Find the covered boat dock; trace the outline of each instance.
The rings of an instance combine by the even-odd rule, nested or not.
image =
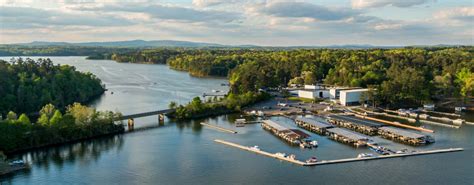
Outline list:
[[[431,143],[435,143],[434,138],[429,135],[427,135],[410,131],[403,129],[392,127],[380,127],[378,133],[381,137],[395,141],[412,145],[422,145]]]
[[[267,130],[271,132],[275,135],[291,143],[292,144],[299,144],[301,140],[309,136],[303,132],[299,130],[291,129],[285,127],[271,120],[264,120],[262,123],[262,127]]]
[[[329,135],[330,138],[339,142],[352,145],[355,146],[366,146],[369,139],[367,136],[348,130],[341,128],[329,128],[331,129],[327,129],[327,131]]]
[[[329,116],[329,122],[335,125],[346,128],[368,135],[372,136],[377,134],[378,133],[378,129],[383,126],[383,124],[372,121],[361,119],[354,116],[344,115],[333,115]]]
[[[326,135],[327,133],[327,129],[329,128],[333,128],[333,126],[326,122],[312,118],[306,118],[302,117],[304,118],[297,118],[295,121],[296,125],[309,131],[322,135]]]

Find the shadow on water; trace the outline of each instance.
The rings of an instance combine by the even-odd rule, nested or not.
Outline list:
[[[115,150],[117,152],[121,150],[124,144],[124,140],[122,135],[117,135],[113,136],[108,136],[79,142],[72,144],[67,144],[54,147],[50,147],[12,156],[11,159],[22,159],[28,162],[32,165],[30,170],[25,171],[2,177],[0,177],[0,184],[7,183],[16,176],[20,175],[27,176],[35,170],[39,168],[48,171],[53,167],[58,169],[62,169],[66,165],[78,163],[84,164],[88,164],[92,162],[96,162],[100,160],[100,158],[104,152]]]

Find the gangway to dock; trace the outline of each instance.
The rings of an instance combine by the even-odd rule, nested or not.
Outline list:
[[[232,130],[224,128],[214,125],[202,122],[200,124],[204,126],[208,126],[209,127],[220,131],[225,132],[236,134],[239,132]]]
[[[399,154],[395,154],[376,156],[373,157],[355,158],[338,159],[332,160],[324,160],[310,163],[297,160],[298,159],[293,159],[281,156],[254,148],[241,145],[223,140],[215,139],[215,142],[234,147],[244,150],[252,152],[269,157],[275,158],[296,164],[303,166],[309,166],[324,165],[342,163],[362,161],[381,159],[395,158],[400,157],[406,157],[410,156],[425,155],[442,153],[455,152],[459,152],[465,150],[462,148],[457,148],[439,149],[424,151],[418,151],[410,152]]]

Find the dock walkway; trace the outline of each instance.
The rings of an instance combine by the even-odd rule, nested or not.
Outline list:
[[[217,130],[230,133],[237,134],[238,132],[236,131],[224,128],[214,125],[209,124],[202,122],[199,124],[210,127]]]
[[[463,148],[456,148],[440,149],[425,151],[420,151],[408,153],[400,154],[395,154],[376,156],[372,157],[358,158],[351,158],[331,160],[323,160],[318,162],[310,163],[284,157],[257,149],[222,140],[216,139],[215,142],[234,147],[244,150],[256,153],[262,155],[282,160],[296,164],[304,166],[309,166],[324,165],[342,163],[362,161],[370,160],[383,159],[412,156],[423,155],[436,154],[441,153],[456,152],[463,151]]]

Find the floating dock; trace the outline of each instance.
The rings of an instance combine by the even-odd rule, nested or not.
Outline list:
[[[377,132],[378,128],[383,126],[383,124],[369,120],[365,119],[358,118],[353,116],[345,115],[340,115],[334,114],[336,115],[330,115],[329,118],[329,122],[335,125],[342,127],[371,136],[377,135]]]
[[[288,157],[279,156],[275,154],[267,152],[250,147],[245,146],[234,143],[216,139],[215,142],[238,148],[248,151],[252,152],[266,156],[270,157],[275,158],[289,162],[300,165],[307,165],[307,163],[294,159],[286,158]]]
[[[401,154],[394,154],[378,156],[361,158],[350,158],[344,159],[328,160],[324,160],[317,162],[311,163],[300,161],[296,159],[292,159],[274,154],[250,147],[245,146],[230,142],[217,139],[216,138],[215,142],[234,147],[259,154],[270,157],[275,158],[296,164],[304,166],[310,166],[323,165],[341,163],[353,162],[362,161],[392,158],[422,155],[442,153],[455,152],[463,151],[463,148],[455,148],[441,149],[425,151],[420,151]]]
[[[224,128],[214,125],[209,124],[202,122],[199,124],[206,126],[207,126],[214,129],[221,131],[230,133],[237,134],[237,131],[232,130]]]
[[[309,131],[316,133],[320,135],[326,135],[327,133],[327,129],[335,127],[324,121],[315,119],[313,118],[308,118],[302,117],[304,118],[299,118],[295,119],[295,121],[296,125]]]
[[[411,129],[425,132],[434,133],[434,131],[429,129],[418,127],[407,125],[399,123],[389,121],[375,118],[361,115],[356,114],[355,116],[363,119],[367,119],[368,120],[381,122],[387,124],[394,126],[400,127],[407,128]]]

